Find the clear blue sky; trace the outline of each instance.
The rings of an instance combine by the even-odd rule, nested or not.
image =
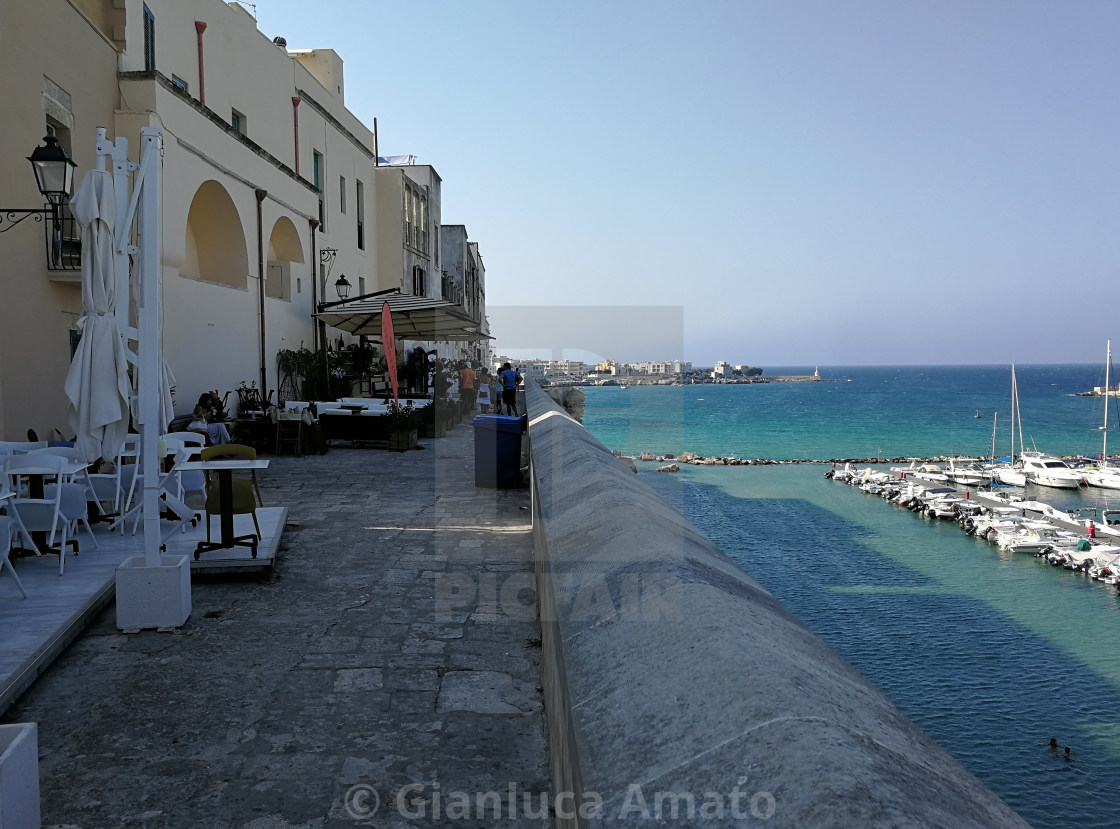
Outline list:
[[[684,308],[684,358],[705,365],[720,359],[756,365],[918,363],[1101,362],[1117,302],[1120,242],[1120,3],[1115,0],[745,0],[697,2],[418,0],[405,5],[334,0],[258,0],[258,27],[295,48],[333,47],[346,62],[347,106],[368,124],[378,117],[381,154],[415,154],[443,176],[443,221],[465,224],[486,259],[489,305],[678,305]]]

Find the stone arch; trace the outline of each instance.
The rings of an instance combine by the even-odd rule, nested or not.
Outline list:
[[[303,263],[304,259],[302,245],[293,222],[287,216],[281,216],[274,224],[268,241],[265,292],[268,297],[288,301],[293,300],[293,286],[292,263]],[[296,285],[300,282],[297,276]]]
[[[243,225],[235,205],[227,190],[218,181],[208,180],[199,187],[193,198],[188,215],[186,234],[186,254],[180,270],[182,274],[206,281],[241,289],[248,289],[248,256]]]
[[[302,244],[297,230],[293,222],[286,216],[280,216],[273,226],[269,239],[268,250],[268,261],[282,261],[304,263],[304,257]]]

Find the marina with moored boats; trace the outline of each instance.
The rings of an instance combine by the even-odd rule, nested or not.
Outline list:
[[[1032,497],[1029,490],[990,483],[992,475],[988,470],[988,482],[967,482],[958,475],[952,486],[945,472],[936,464],[915,462],[906,467],[892,467],[889,471],[870,467],[860,469],[848,464],[825,472],[826,478],[849,485],[933,521],[954,521],[968,535],[1008,552],[1032,555],[1050,565],[1081,573],[1091,579],[1120,588],[1120,508],[1066,506],[1062,508]],[[1063,462],[1058,472],[1070,473],[1070,480],[1080,473]],[[1073,488],[1085,485],[1084,474]],[[1064,476],[1060,489],[1066,489]],[[1031,481],[1040,486],[1052,486]]]

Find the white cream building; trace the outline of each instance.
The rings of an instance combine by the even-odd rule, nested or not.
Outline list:
[[[78,165],[76,184],[93,163],[95,128],[129,139],[132,159],[138,156],[140,127],[155,126],[164,130],[162,223],[166,358],[177,379],[176,411],[189,411],[202,390],[235,388],[241,382],[276,388],[276,351],[315,345],[317,333],[312,315],[317,301],[335,299],[322,258],[333,259],[330,281],[345,273],[351,283],[379,290],[373,133],[346,108],[343,63],[332,50],[289,50],[258,31],[254,19],[241,5],[213,0],[5,0],[0,5],[0,69],[6,81],[5,117],[0,125],[0,207],[37,207],[42,201],[25,158],[50,127]],[[0,319],[0,439],[22,438],[27,427],[48,435],[53,426],[66,431],[63,383],[69,366],[71,339],[81,304],[79,272],[48,269],[43,225],[28,220],[15,227],[0,221]],[[434,170],[425,186],[439,193]]]

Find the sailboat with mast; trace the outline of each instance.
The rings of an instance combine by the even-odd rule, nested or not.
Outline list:
[[[1001,484],[1012,486],[1025,486],[1027,482],[1026,474],[1023,472],[1021,464],[1016,464],[1015,434],[1017,421],[1019,434],[1019,455],[1023,453],[1021,415],[1019,409],[1019,402],[1014,362],[1011,367],[1011,452],[1006,464],[997,466],[993,469],[993,480]],[[993,428],[993,446],[995,438]]]
[[[1120,467],[1109,467],[1108,462],[1107,440],[1108,430],[1108,417],[1110,394],[1111,342],[1108,339],[1106,356],[1104,398],[1104,418],[1103,425],[1099,428],[1102,433],[1102,444],[1101,463],[1099,468],[1087,471],[1085,479],[1092,486],[1111,489],[1120,489]]]

